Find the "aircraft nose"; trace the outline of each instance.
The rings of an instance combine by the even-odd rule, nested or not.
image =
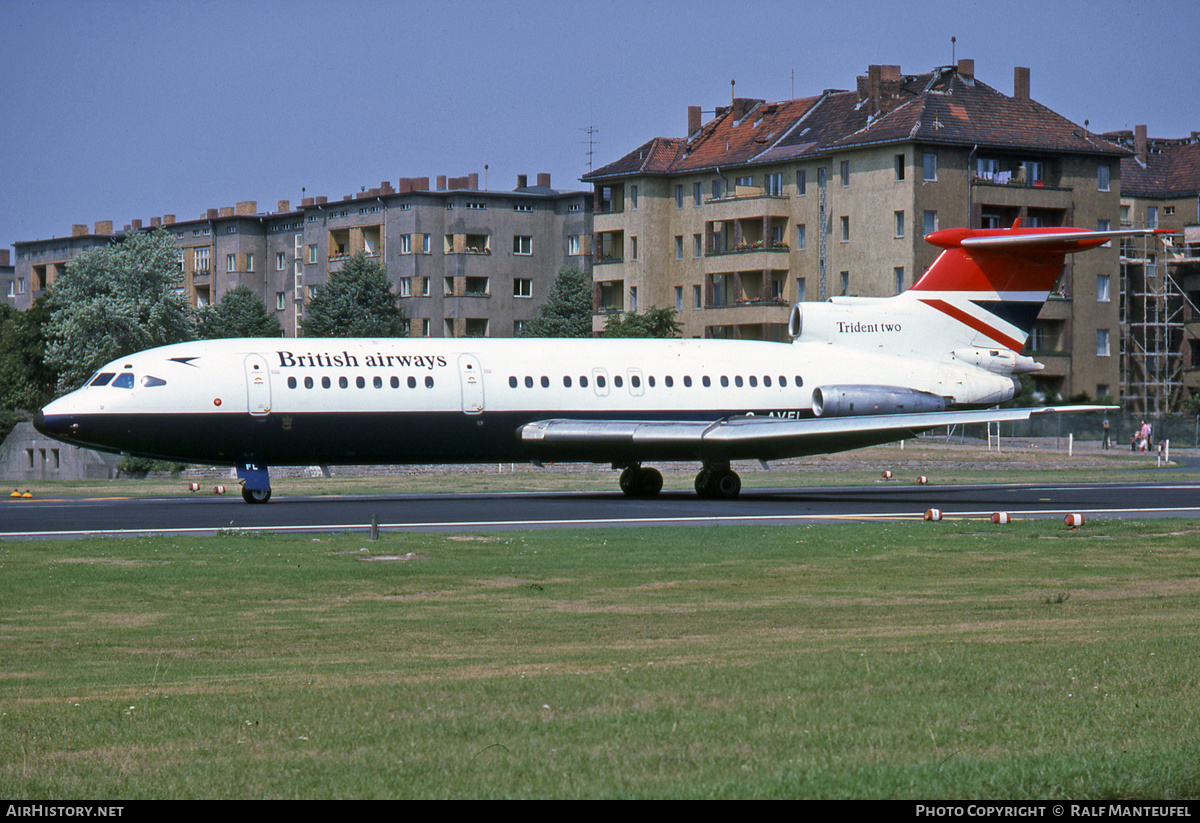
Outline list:
[[[43,411],[39,409],[35,414],[32,421],[36,430],[43,434],[48,434],[44,427],[45,420]]]

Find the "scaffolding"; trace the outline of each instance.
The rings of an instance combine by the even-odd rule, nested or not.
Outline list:
[[[1121,272],[1120,303],[1122,387],[1126,414],[1155,418],[1179,410],[1187,394],[1184,385],[1184,368],[1193,367],[1186,341],[1186,324],[1196,317],[1197,306],[1180,284],[1187,266],[1195,266],[1196,260],[1188,245],[1170,235],[1143,235],[1122,241],[1120,261]]]

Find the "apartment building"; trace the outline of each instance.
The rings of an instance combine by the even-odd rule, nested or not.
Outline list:
[[[1121,352],[1123,396],[1129,413],[1151,416],[1177,410],[1189,393],[1200,391],[1200,132],[1181,139],[1148,138],[1147,125],[1138,125],[1133,129],[1103,135],[1132,151],[1121,162],[1122,187],[1120,206],[1121,226],[1171,229],[1172,235],[1128,240],[1121,247]]]
[[[477,175],[438,179],[432,189],[427,178],[405,178],[332,201],[325,197],[303,198],[298,209],[280,200],[274,212],[260,212],[254,200],[208,211],[199,219],[181,220],[170,214],[148,221],[136,220],[117,232],[109,221],[74,226],[70,238],[17,242],[15,271],[9,279],[10,302],[20,308],[29,307],[76,256],[119,239],[127,232],[160,228],[173,234],[178,246],[181,286],[195,307],[217,302],[226,292],[243,284],[262,297],[290,337],[302,328],[306,302],[349,257],[360,252],[383,263],[408,318],[411,335],[436,337],[511,336],[536,313],[563,265],[573,265],[588,273],[591,269],[592,199],[590,192],[555,190],[548,174],[539,174],[534,186],[521,174],[513,191],[480,190]]]
[[[1029,69],[1015,68],[1012,95],[1003,94],[976,78],[973,60],[921,74],[903,74],[898,66],[871,66],[853,90],[828,90],[816,96],[778,102],[736,97],[706,121],[700,107],[688,108],[687,137],[657,137],[582,179],[592,185],[595,211],[593,249],[594,329],[601,330],[609,312],[673,305],[688,336],[784,340],[790,303],[840,295],[887,296],[913,285],[938,252],[922,236],[938,228],[1024,225],[1114,227],[1119,214],[1122,159],[1131,152],[1048,109],[1031,98]],[[1057,293],[1041,313],[1027,349],[1048,367],[1035,376],[1046,396],[1115,395],[1120,384],[1118,301],[1113,299],[1119,268],[1117,249],[1101,249],[1068,261]]]

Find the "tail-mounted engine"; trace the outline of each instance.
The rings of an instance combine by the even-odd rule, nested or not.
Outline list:
[[[839,417],[869,415],[936,412],[944,411],[947,407],[946,397],[903,387],[881,386],[825,386],[816,388],[813,392],[812,403],[813,414],[817,417]]]

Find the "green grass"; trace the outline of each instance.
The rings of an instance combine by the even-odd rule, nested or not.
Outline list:
[[[1090,523],[1077,533],[1044,519],[999,527],[980,522],[754,528],[633,529],[481,535],[291,536],[224,534],[206,538],[0,542],[0,796],[12,798],[141,798],[542,797],[1171,798],[1200,796],[1200,572],[1200,523]]]
[[[1133,482],[1191,477],[1175,462],[1158,467],[1155,456],[1118,448],[1102,453],[1094,443],[1077,444],[1075,454],[1068,456],[1065,437],[1057,443],[1052,438],[1034,443],[1006,444],[999,453],[983,446],[927,439],[851,451],[773,463],[768,471],[755,462],[736,463],[745,488],[878,484],[884,469],[893,470],[895,484],[913,483],[924,474],[932,485],[955,485],[1002,482],[1013,483],[1084,482]],[[526,464],[493,464],[468,467],[412,467],[400,474],[376,472],[358,474],[333,466],[334,477],[285,477],[277,470],[272,478],[273,490],[280,495],[412,494],[616,490],[618,474],[605,466],[570,464],[537,467]],[[94,497],[186,495],[189,479],[158,476],[143,480],[11,481],[7,491],[28,489],[37,498],[65,495]],[[664,489],[691,491],[698,464],[664,464]],[[237,482],[224,470],[220,478],[196,479],[205,495],[218,483],[226,485],[228,494],[237,492]],[[1175,449],[1172,456],[1194,461],[1196,451]]]

